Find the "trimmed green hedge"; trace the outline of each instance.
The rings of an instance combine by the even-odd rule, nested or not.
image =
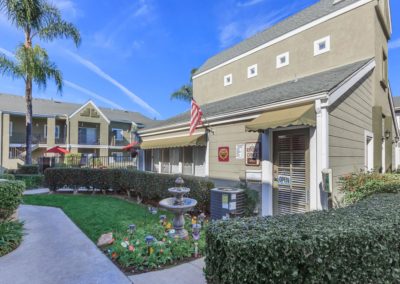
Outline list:
[[[19,174],[36,175],[39,174],[39,165],[22,165],[17,169],[16,173]]]
[[[0,181],[0,221],[9,219],[18,207],[22,200],[22,194],[25,189],[25,184],[21,181]]]
[[[15,179],[14,175],[10,174],[0,174],[0,179],[12,180],[16,180]]]
[[[0,257],[12,251],[18,247],[22,240],[23,234],[23,223],[19,222],[0,222]]]
[[[177,175],[168,175],[144,172],[135,170],[117,169],[89,169],[67,168],[50,168],[45,170],[45,184],[53,191],[64,187],[65,186],[76,189],[82,187],[90,189],[94,188],[104,190],[112,189],[119,192],[124,192],[138,196],[147,200],[153,200],[158,201],[164,198],[172,196],[167,189],[174,186]],[[197,200],[198,204],[197,209],[204,211],[208,211],[210,200],[210,189],[214,187],[214,184],[206,178],[184,176],[185,186],[191,189],[189,196]]]
[[[206,236],[207,245],[206,256],[206,276],[209,283],[364,283],[397,283],[400,278],[400,194],[384,194],[373,196],[349,207],[332,210],[274,217],[237,219],[228,221],[220,221],[214,222],[209,226]]]
[[[16,174],[15,177],[16,180],[19,180],[25,182],[26,188],[27,189],[35,189],[40,188],[44,186],[44,175],[40,175],[34,174],[35,175],[21,174]]]

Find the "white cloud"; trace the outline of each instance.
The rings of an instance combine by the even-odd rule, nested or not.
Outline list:
[[[10,51],[0,47],[0,53],[2,53],[11,58],[15,58],[15,57],[14,53],[10,52]]]
[[[400,48],[400,38],[397,39],[390,42],[389,43],[389,49],[396,49]]]
[[[118,104],[108,99],[89,90],[70,81],[66,80],[64,80],[65,85],[78,91],[88,95],[89,96],[102,102],[112,107],[112,108],[119,109],[123,110],[124,108]]]
[[[238,25],[236,22],[232,22],[222,28],[221,27],[219,38],[220,45],[223,49],[224,48],[230,45],[239,37],[241,32],[238,27]]]
[[[260,3],[264,2],[264,0],[248,0],[250,1],[238,2],[237,5],[239,7],[247,7],[256,5]]]
[[[74,59],[82,65],[91,71],[112,84],[122,91],[126,95],[135,103],[153,115],[158,116],[156,117],[161,117],[160,113],[153,108],[147,103],[142,99],[136,95],[119,82],[106,73],[100,68],[92,62],[88,60],[83,58],[78,55],[67,50],[66,52]]]
[[[54,5],[64,14],[70,15],[71,16],[75,18],[76,17],[81,14],[81,11],[79,10],[74,2],[70,0],[55,0],[57,1],[53,1],[53,5]]]

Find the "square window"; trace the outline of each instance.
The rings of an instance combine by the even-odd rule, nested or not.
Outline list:
[[[123,136],[123,130],[121,129],[113,128],[112,131],[113,135],[115,139],[115,141],[123,141],[124,137]]]
[[[230,75],[226,75],[224,78],[224,86],[226,86],[231,85],[233,81],[232,74],[228,74]]]
[[[283,54],[277,56],[276,68],[279,68],[289,65],[289,52],[287,52]]]
[[[316,56],[330,51],[330,36],[323,38],[318,40],[314,42],[314,56]]]
[[[258,74],[258,67],[256,63],[255,65],[253,65],[249,67],[248,68],[248,73],[247,71],[248,78],[256,77]]]

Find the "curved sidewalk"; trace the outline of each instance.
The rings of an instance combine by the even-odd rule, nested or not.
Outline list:
[[[95,245],[64,213],[61,209],[48,207],[30,206],[23,205],[19,209],[19,219],[25,222],[25,235],[22,244],[12,253],[0,258],[0,284],[55,284],[107,284],[112,283],[125,284],[132,283]]]

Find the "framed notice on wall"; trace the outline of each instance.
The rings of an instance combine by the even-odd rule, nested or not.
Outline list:
[[[218,158],[219,162],[229,162],[229,147],[219,147],[218,150]]]
[[[261,144],[260,142],[256,142],[254,143],[246,143],[246,165],[249,166],[258,166],[260,165],[261,153]]]

